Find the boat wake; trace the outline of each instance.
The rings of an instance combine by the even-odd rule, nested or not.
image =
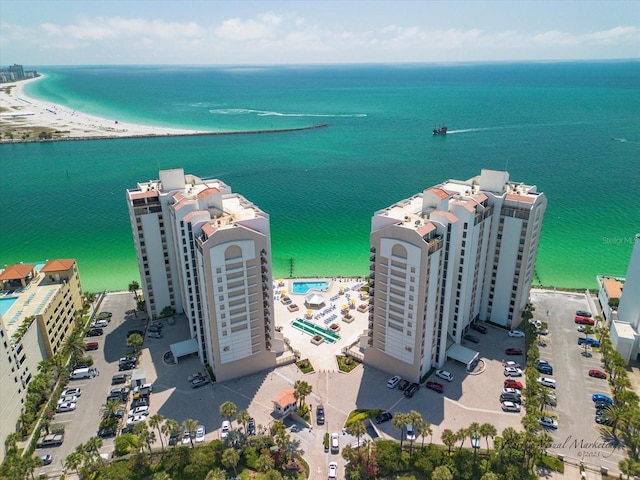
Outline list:
[[[470,128],[468,129],[449,130],[448,129],[447,134],[451,134],[466,133],[484,131],[498,129],[496,128]]]
[[[208,113],[220,115],[243,115],[252,114],[258,116],[270,116],[293,117],[304,117],[327,118],[359,118],[366,117],[366,114],[325,114],[303,113],[286,113],[280,112],[249,109],[233,108],[224,108],[220,109],[210,109]]]

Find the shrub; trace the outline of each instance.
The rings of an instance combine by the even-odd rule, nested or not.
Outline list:
[[[296,364],[298,368],[303,372],[301,373],[310,373],[314,372],[314,369],[312,365],[308,359],[299,360]]]
[[[562,473],[564,472],[564,463],[558,458],[554,456],[547,455],[543,455],[538,458],[537,463],[536,461],[537,466],[549,468],[550,469]]]

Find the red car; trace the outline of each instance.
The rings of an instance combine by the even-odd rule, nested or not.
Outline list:
[[[439,393],[443,393],[444,388],[442,384],[436,382],[432,382],[430,381],[425,383],[426,388],[431,389]]]
[[[581,316],[576,315],[575,318],[575,323],[578,324],[590,325],[594,325],[595,323],[594,319],[592,318]]]
[[[519,355],[523,355],[523,350],[518,348],[508,348],[505,350],[505,354],[508,355],[514,356]]]
[[[607,377],[606,373],[596,369],[593,369],[588,371],[588,375],[591,377],[601,378],[602,379],[606,379]]]
[[[504,387],[507,388],[522,389],[524,385],[520,382],[510,378],[504,381]]]
[[[85,344],[85,350],[88,351],[92,350],[96,350],[100,347],[99,346],[98,342],[89,342]]]

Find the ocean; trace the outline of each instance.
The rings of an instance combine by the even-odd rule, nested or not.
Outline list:
[[[640,232],[640,61],[491,64],[208,67],[100,67],[34,67],[47,77],[25,87],[28,95],[115,120],[170,127],[234,132],[302,127],[327,123],[325,128],[281,133],[72,141],[0,145],[0,265],[58,258],[76,258],[85,291],[126,290],[130,281],[139,279],[124,191],[139,182],[158,178],[159,169],[179,168],[203,178],[219,178],[267,212],[271,219],[274,277],[363,276],[368,275],[370,219],[375,211],[449,178],[468,179],[484,168],[508,170],[511,179],[535,185],[549,197],[536,268],[536,283],[563,288],[594,288],[597,274],[625,276],[635,234]],[[449,126],[449,135],[433,137],[430,130],[441,125]]]

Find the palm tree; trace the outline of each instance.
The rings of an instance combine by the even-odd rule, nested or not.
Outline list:
[[[17,451],[17,443],[20,439],[20,435],[16,432],[11,432],[13,433],[8,434],[5,440],[5,452],[7,456]]]
[[[23,467],[27,473],[31,476],[32,480],[34,479],[34,473],[35,469],[42,466],[42,461],[39,457],[28,456],[22,458],[22,463]]]
[[[76,364],[77,360],[83,357],[85,352],[85,344],[83,338],[76,334],[72,334],[67,337],[64,342],[63,347],[64,354],[69,356],[72,364]]]
[[[142,336],[140,334],[134,333],[127,338],[127,346],[134,350],[135,354],[137,355],[141,346],[142,346],[144,340]]]
[[[258,458],[255,463],[255,467],[258,472],[265,473],[270,470],[274,468],[275,464],[274,460],[272,458],[269,454],[262,453]]]
[[[117,411],[121,409],[122,405],[120,400],[114,399],[107,401],[100,409],[100,415],[102,419],[106,419],[112,417]]]
[[[220,405],[219,410],[220,415],[224,418],[231,422],[232,417],[236,414],[237,408],[233,402],[229,401],[226,401]]]
[[[226,475],[224,471],[218,468],[208,471],[207,476],[206,475],[205,480],[224,480],[226,479]]]
[[[84,450],[89,454],[93,453],[95,456],[99,456],[99,450],[103,445],[103,439],[97,436],[92,436],[84,445]]]
[[[629,480],[631,475],[640,475],[640,463],[636,462],[631,458],[625,458],[620,460],[618,464],[622,473],[627,475],[627,480]]]
[[[128,287],[128,290],[133,293],[135,299],[138,300],[137,290],[141,287],[140,286],[138,282],[134,280],[134,281],[131,282]]]
[[[306,397],[311,394],[312,390],[312,386],[305,381],[297,380],[294,384],[294,396],[299,402],[298,408],[302,407],[305,402]]]
[[[483,437],[484,437],[486,442],[487,448],[487,455],[489,452],[489,446],[488,441],[489,437],[494,438],[497,434],[497,429],[492,424],[488,423],[483,423],[485,424],[480,425],[479,434]]]
[[[448,447],[448,452],[450,455],[451,451],[451,448],[455,443],[457,440],[456,434],[451,430],[449,429],[444,429],[441,435],[441,439],[444,444]]]
[[[453,476],[449,468],[446,465],[442,465],[437,467],[433,470],[431,478],[434,480],[453,480]]]
[[[82,463],[83,459],[83,455],[77,451],[71,453],[66,457],[64,465],[66,469],[75,470],[78,477],[79,477],[79,468]]]
[[[164,451],[164,444],[162,436],[162,432],[161,427],[164,420],[164,417],[160,414],[157,413],[155,414],[149,418],[149,424],[151,428],[156,428],[158,432],[158,437],[160,438],[162,451]]]
[[[198,423],[196,420],[192,419],[185,419],[182,424],[185,432],[189,432],[189,437],[192,448],[194,448],[193,438],[194,438],[197,429]]]
[[[404,428],[408,425],[409,421],[408,414],[404,413],[397,413],[391,420],[392,425],[400,430],[400,447],[402,451],[402,447],[404,436]]]
[[[422,421],[419,425],[417,431],[422,438],[422,445],[420,446],[424,447],[424,438],[427,434],[431,436],[431,442],[432,444],[432,440],[433,430],[430,423],[426,422],[427,421]]]
[[[612,405],[603,410],[604,417],[610,425],[612,430],[612,434],[615,438],[616,434],[616,430],[619,422],[625,418],[626,414],[625,410],[621,406],[617,405]]]
[[[171,434],[175,434],[179,433],[179,429],[180,427],[178,423],[178,422],[173,419],[166,419],[162,425],[161,429],[162,433],[168,436],[168,438]]]
[[[227,448],[222,454],[221,462],[225,467],[229,468],[229,467],[233,468],[235,476],[236,474],[237,476],[236,467],[240,459],[240,455],[236,450],[232,448]]]
[[[456,431],[455,435],[457,440],[461,441],[460,448],[459,446],[459,450],[460,452],[462,448],[467,436],[469,435],[468,429],[462,428],[461,428]]]
[[[350,434],[356,437],[358,442],[358,446],[360,446],[360,439],[366,432],[366,428],[362,421],[353,421],[347,425],[347,429]]]
[[[251,418],[250,414],[246,411],[248,410],[242,409],[244,410],[239,411],[237,415],[237,422],[241,424],[246,435],[247,431],[247,425]]]

